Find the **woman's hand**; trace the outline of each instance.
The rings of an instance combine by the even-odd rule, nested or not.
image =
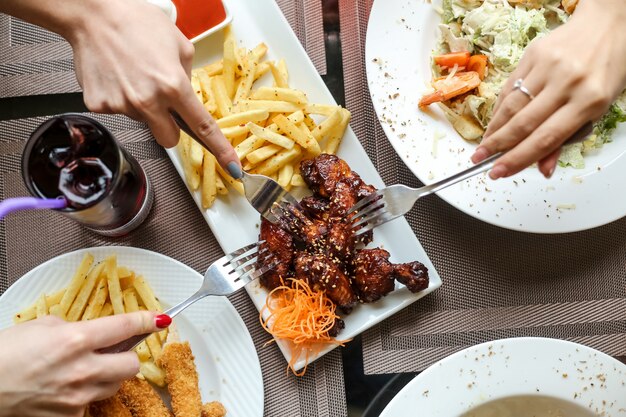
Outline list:
[[[623,28],[626,21],[626,2],[622,0],[582,0],[570,21],[543,38],[535,41],[528,47],[519,65],[505,84],[494,109],[494,115],[480,145],[472,157],[472,162],[477,163],[495,153],[510,150],[507,154],[498,159],[490,174],[491,179],[511,176],[535,162],[544,176],[550,177],[554,172],[562,144],[587,122],[598,120],[626,86],[626,32]],[[516,79],[523,79],[523,86],[536,96],[532,100],[520,91],[512,89]]]
[[[83,87],[85,104],[91,111],[105,113],[122,113],[148,124],[158,142],[165,147],[176,146],[180,130],[170,115],[171,110],[177,112],[205,144],[210,148],[220,164],[236,178],[240,177],[240,162],[233,148],[217,126],[215,122],[196,97],[190,83],[190,76],[194,47],[160,9],[144,0],[3,0],[0,4],[1,11],[47,28],[60,34],[68,40],[73,48],[75,68],[79,84]]]
[[[157,331],[169,324],[167,316],[161,316],[157,327],[157,313],[139,312],[72,323],[68,323],[54,316],[49,316],[0,331],[2,343],[2,355],[0,359],[0,416],[53,417],[57,416],[82,417],[86,406],[89,402],[110,397],[118,390],[121,382],[136,375],[139,370],[139,362],[135,351],[113,354],[99,354],[96,350],[111,346],[132,336]]]

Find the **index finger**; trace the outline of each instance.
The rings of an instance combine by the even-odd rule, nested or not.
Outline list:
[[[233,177],[237,179],[241,177],[241,166],[240,161],[233,147],[223,134],[213,118],[206,110],[196,97],[190,86],[189,90],[182,93],[179,103],[173,108],[182,118],[192,130],[199,139],[206,145],[222,167],[230,173]]]
[[[156,316],[161,314],[157,312],[141,311],[139,312],[115,315],[92,320],[73,323],[78,332],[82,332],[88,339],[88,344],[91,349],[95,350],[111,346],[136,335],[155,332],[162,330],[156,326]]]

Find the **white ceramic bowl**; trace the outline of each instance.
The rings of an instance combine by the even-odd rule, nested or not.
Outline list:
[[[225,12],[225,16],[224,20],[220,23],[214,26],[206,31],[191,39],[191,43],[195,43],[203,39],[216,32],[221,30],[231,22],[233,18],[225,2],[223,2]]]
[[[595,415],[609,417],[626,416],[626,365],[611,357],[596,350],[579,344],[555,339],[539,338],[512,338],[485,343],[463,350],[440,361],[418,375],[395,396],[382,413],[380,417],[413,417],[417,415],[433,417],[457,417],[487,402],[521,396],[541,396],[563,401],[569,405],[583,407]]]

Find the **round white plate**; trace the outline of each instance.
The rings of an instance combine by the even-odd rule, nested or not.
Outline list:
[[[441,111],[434,105],[428,113],[418,110],[418,100],[427,89],[431,78],[430,59],[437,40],[440,17],[429,2],[419,0],[376,0],[371,10],[366,39],[366,67],[370,92],[374,106],[386,134],[398,154],[415,175],[425,184],[431,184],[471,165],[469,158],[477,146],[462,139],[454,130]],[[555,233],[579,231],[603,225],[626,215],[626,193],[622,192],[626,173],[626,126],[622,123],[614,135],[614,141],[585,158],[585,169],[558,168],[551,180],[547,180],[534,168],[530,168],[511,178],[491,182],[484,174],[439,192],[439,196],[455,207],[476,218],[504,228],[535,233]],[[435,136],[443,135],[434,147]]]
[[[256,350],[247,328],[235,309],[225,297],[207,297],[188,308],[173,320],[181,339],[190,342],[198,372],[200,389],[203,402],[220,400],[231,415],[236,416],[259,417],[263,415],[264,398],[262,374]],[[12,285],[0,298],[0,329],[12,326],[12,317],[18,311],[32,304],[41,293],[49,293],[67,286],[73,273],[87,251],[99,262],[112,253],[117,255],[118,263],[144,276],[161,302],[166,306],[171,306],[183,300],[200,288],[203,277],[187,266],[169,257],[150,251],[129,247],[97,247],[73,252],[51,259],[27,273]]]
[[[380,417],[414,417],[417,409],[420,415],[434,417],[456,417],[478,406],[491,401],[514,396],[545,396],[558,399],[590,410],[596,415],[616,417],[626,415],[626,365],[607,355],[583,345],[555,339],[537,338],[513,338],[484,343],[456,353],[431,366],[416,377],[395,396],[382,413]]]

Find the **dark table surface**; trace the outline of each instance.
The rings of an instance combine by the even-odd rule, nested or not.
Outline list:
[[[343,349],[343,359],[348,410],[348,417],[369,417],[378,416],[397,392],[413,378],[416,374],[378,375],[364,375],[363,366],[361,338],[357,337]],[[50,115],[68,112],[79,112],[88,111],[83,102],[82,94],[78,93],[6,98],[0,99],[0,120]],[[327,66],[327,74],[323,75],[323,79],[338,103],[345,104],[338,8],[337,0],[323,0],[325,41]]]

